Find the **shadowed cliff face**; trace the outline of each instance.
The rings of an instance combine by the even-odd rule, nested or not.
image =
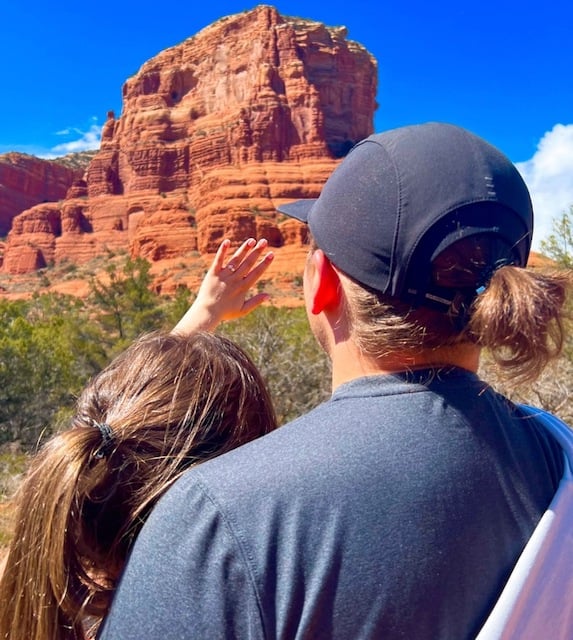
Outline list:
[[[330,28],[318,22],[281,16],[272,6],[259,6],[251,11],[223,18],[185,41],[158,54],[123,84],[123,113],[117,118],[110,112],[103,130],[100,150],[90,164],[82,182],[77,180],[60,203],[37,205],[16,217],[6,243],[3,268],[5,273],[25,273],[47,263],[64,261],[85,262],[106,249],[128,248],[131,253],[155,261],[184,256],[190,252],[211,253],[224,235],[238,242],[251,235],[267,237],[273,246],[300,245],[302,235],[295,222],[283,220],[275,211],[277,204],[300,197],[316,197],[329,174],[351,145],[372,133],[376,90],[376,62],[362,46],[347,39],[344,27]]]
[[[78,168],[71,168],[64,165],[19,153],[8,153],[0,155],[0,236],[5,236],[11,228],[14,217],[24,210],[38,203],[57,201],[65,197],[67,190],[74,180],[81,178],[84,169]]]

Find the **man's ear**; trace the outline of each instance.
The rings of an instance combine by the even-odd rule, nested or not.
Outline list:
[[[338,305],[340,297],[340,282],[338,274],[331,263],[322,250],[318,249],[313,252],[311,259],[312,263],[311,288],[311,310],[312,314],[317,315]]]

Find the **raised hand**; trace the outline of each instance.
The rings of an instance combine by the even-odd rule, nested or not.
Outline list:
[[[274,257],[272,252],[264,253],[268,245],[265,239],[256,240],[251,238],[243,243],[227,261],[227,256],[231,242],[227,239],[222,242],[217,251],[215,257],[202,282],[195,300],[183,317],[174,328],[173,333],[188,334],[201,330],[212,332],[220,322],[244,316],[269,298],[268,294],[260,292],[248,298],[248,292],[265,271]]]

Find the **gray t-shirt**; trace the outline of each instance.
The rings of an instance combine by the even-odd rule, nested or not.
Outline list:
[[[491,608],[524,545],[555,491],[563,470],[561,450],[545,433],[537,430],[534,419],[521,417],[513,406],[470,372],[455,369],[366,377],[340,386],[328,402],[272,433],[190,471],[171,488],[155,508],[137,540],[101,635],[101,640],[187,639],[313,639],[350,640],[371,639],[460,640],[474,637]]]

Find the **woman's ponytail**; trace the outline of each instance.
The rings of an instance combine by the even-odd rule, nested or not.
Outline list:
[[[86,497],[85,492],[93,483],[89,476],[106,473],[106,462],[93,455],[101,446],[101,435],[96,428],[74,428],[58,435],[49,441],[34,459],[15,497],[16,512],[14,531],[4,571],[0,581],[0,637],[4,640],[23,640],[84,639],[82,621],[77,614],[89,592],[87,586],[93,579],[78,552],[78,536],[83,535],[83,507]]]
[[[0,640],[77,640],[91,637],[109,608],[117,579],[133,542],[157,499],[190,467],[259,437],[277,427],[269,392],[254,364],[239,347],[221,336],[199,333],[188,336],[159,333],[141,337],[99,374],[85,388],[77,402],[77,412],[70,429],[52,438],[34,459],[16,497],[16,525],[0,587]]]

